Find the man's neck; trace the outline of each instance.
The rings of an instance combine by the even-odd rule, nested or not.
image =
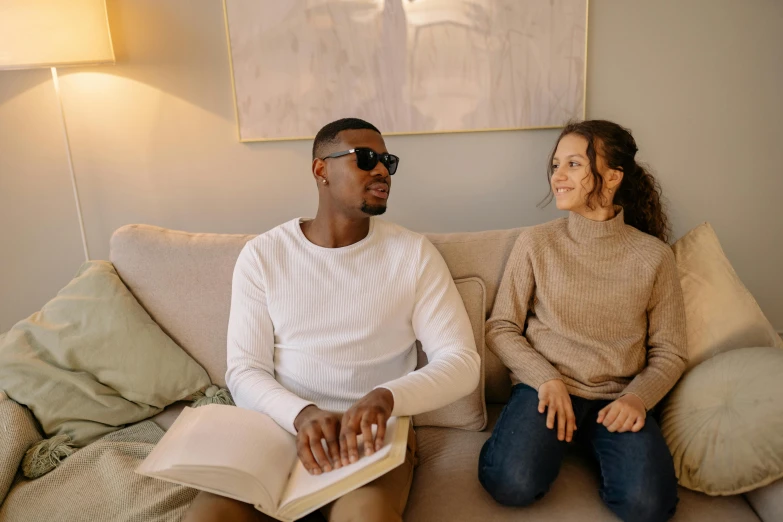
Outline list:
[[[305,237],[315,245],[326,248],[339,248],[349,246],[358,242],[367,237],[370,227],[370,217],[363,217],[354,219],[339,215],[326,216],[320,210],[312,221],[305,222],[300,225]]]

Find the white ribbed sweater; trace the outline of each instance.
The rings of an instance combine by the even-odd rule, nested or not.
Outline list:
[[[436,409],[472,392],[478,384],[480,366],[469,319],[443,258],[426,238],[393,224],[372,217],[369,233],[363,240],[344,248],[325,248],[315,245],[303,235],[299,217],[251,240],[242,250],[234,270],[227,352],[227,384],[238,406],[266,413],[290,433],[295,433],[293,422],[300,411],[310,403],[329,411],[342,412],[375,387],[389,388],[394,398],[393,416],[412,415]],[[430,363],[415,372],[417,360],[415,341],[419,339]]]

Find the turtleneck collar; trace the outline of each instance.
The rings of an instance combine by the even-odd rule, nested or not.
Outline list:
[[[568,217],[568,232],[571,237],[577,241],[581,242],[616,235],[623,231],[625,226],[623,209],[619,206],[615,206],[616,215],[612,218],[606,221],[594,221],[571,211]]]

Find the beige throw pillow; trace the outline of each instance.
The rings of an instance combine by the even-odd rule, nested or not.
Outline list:
[[[687,345],[690,368],[715,355],[732,349],[748,347],[783,347],[783,341],[766,318],[754,298],[740,280],[724,253],[713,229],[707,222],[693,229],[680,239],[673,246],[684,296],[686,312]]]
[[[74,279],[37,313],[18,323],[0,339],[0,387],[15,401],[30,408],[48,438],[63,434],[69,436],[75,446],[83,446],[120,427],[151,417],[173,402],[187,398],[210,385],[207,373],[162,331],[123,284],[110,262],[94,261],[84,264]]]
[[[414,416],[413,420],[415,426],[431,426],[457,428],[472,431],[482,431],[487,425],[487,414],[484,394],[485,384],[485,344],[484,335],[486,290],[483,281],[475,276],[454,281],[464,304],[470,320],[478,353],[481,360],[480,371],[480,381],[476,389],[470,394],[452,403],[437,410]],[[426,366],[427,360],[426,354],[421,350],[421,345],[417,342],[419,361],[418,367]]]
[[[771,483],[783,477],[783,360],[783,349],[763,347],[738,349],[718,355],[704,362],[685,375],[674,389],[662,410],[661,429],[672,453],[677,477],[682,486],[711,495],[733,495],[747,492]]]

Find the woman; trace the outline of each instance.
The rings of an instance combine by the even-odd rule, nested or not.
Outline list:
[[[479,479],[486,490],[502,505],[526,506],[543,497],[557,476],[568,443],[575,439],[586,444],[597,458],[602,475],[600,494],[606,505],[623,521],[664,521],[673,515],[677,501],[677,488],[671,456],[656,421],[647,414],[675,384],[686,365],[684,304],[673,253],[667,243],[669,226],[660,201],[660,189],[653,176],[635,161],[636,142],[628,131],[615,123],[597,120],[569,124],[565,127],[551,156],[549,171],[550,187],[559,209],[571,211],[567,217],[522,231],[510,255],[487,329],[487,344],[511,372],[515,388],[479,458]]]

